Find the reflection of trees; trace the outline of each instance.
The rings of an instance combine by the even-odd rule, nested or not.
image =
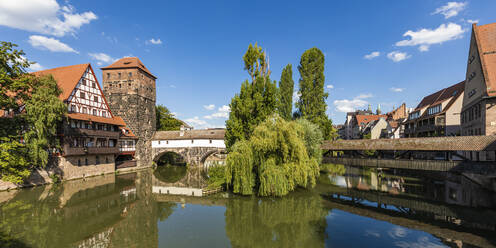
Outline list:
[[[15,243],[7,243],[13,240],[18,243],[24,241],[28,247],[61,247],[84,246],[92,242],[96,245],[100,245],[112,239],[112,244],[147,244],[151,247],[156,246],[157,235],[153,205],[149,199],[151,187],[150,172],[147,178],[141,176],[136,185],[134,177],[129,178],[132,174],[123,175],[116,178],[115,183],[101,184],[91,187],[82,182],[79,191],[72,189],[71,183],[65,183],[55,190],[50,190],[50,186],[21,190],[16,196],[0,205],[0,236],[5,236],[5,238],[0,237],[0,247],[17,247]],[[65,199],[65,204],[61,204],[61,199]]]
[[[304,193],[296,192],[281,198],[236,198],[228,201],[226,207],[226,232],[231,241],[232,247],[324,247],[326,220],[327,211],[322,208],[322,202],[320,197],[316,194],[305,191]]]
[[[178,181],[183,178],[186,174],[188,170],[186,166],[181,166],[167,165],[165,166],[158,166],[153,173],[155,177],[161,181],[168,183],[174,183]]]
[[[174,212],[177,205],[177,203],[171,202],[157,202],[158,210],[158,219],[163,222],[164,221]]]

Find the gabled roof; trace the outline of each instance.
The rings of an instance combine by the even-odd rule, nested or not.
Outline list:
[[[474,23],[472,27],[472,32],[474,33],[479,54],[481,62],[485,81],[487,89],[488,96],[496,96],[496,23],[478,26]]]
[[[434,106],[443,102],[451,98],[452,98],[452,102],[456,98],[463,93],[465,85],[465,81],[461,82],[456,84],[438,91],[434,93],[423,98],[421,102],[418,105],[415,110],[419,110],[425,107],[429,107]],[[452,104],[448,104],[446,108],[450,106]]]
[[[156,78],[144,65],[137,57],[125,57],[118,60],[112,64],[108,66],[100,68],[103,70],[112,69],[114,69],[136,68],[140,69],[156,79]]]
[[[372,121],[375,121],[381,118],[387,118],[387,116],[385,115],[356,115],[355,117],[357,121],[357,125],[361,125],[361,123],[367,124],[368,123]]]
[[[59,98],[64,101],[67,100],[86,70],[91,64],[80,64],[78,65],[66,66],[34,72],[32,74],[36,76],[43,76],[51,74],[57,82],[58,86],[63,91]]]

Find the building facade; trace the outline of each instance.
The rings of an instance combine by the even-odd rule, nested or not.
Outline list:
[[[110,65],[102,68],[103,88],[104,95],[108,99],[110,108],[114,114],[122,117],[130,129],[138,139],[136,146],[136,157],[138,162],[138,166],[147,166],[151,165],[151,147],[150,142],[156,129],[156,116],[155,112],[156,98],[156,78],[143,64],[137,57],[127,57],[121,59]]]
[[[409,115],[407,121],[402,124],[405,126],[404,131],[405,137],[423,137],[446,136],[451,136],[460,135],[460,115],[462,107],[463,97],[465,86],[465,81],[461,82],[424,97],[418,105]]]
[[[119,117],[113,114],[102,91],[92,68],[90,64],[80,64],[34,72],[34,76],[40,76],[51,75],[56,80],[59,87],[63,93],[58,97],[67,105],[68,111],[67,118],[61,123],[58,130],[62,148],[57,157],[57,163],[61,171],[64,180],[108,173],[115,171],[115,158],[120,154],[119,147],[119,142],[121,135],[121,129],[126,126],[125,122]]]
[[[496,23],[478,26],[473,23],[470,46],[467,63],[466,80],[461,117],[461,123],[462,135],[496,135],[496,39]]]

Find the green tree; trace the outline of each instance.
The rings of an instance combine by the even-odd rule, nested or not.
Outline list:
[[[298,119],[297,122],[302,128],[303,132],[303,137],[308,155],[310,158],[314,158],[319,164],[321,163],[323,154],[322,152],[321,145],[323,141],[323,136],[319,126],[316,125],[305,119]]]
[[[43,167],[47,165],[50,152],[59,146],[58,140],[56,136],[57,127],[66,112],[66,105],[57,97],[62,93],[52,76],[38,77],[26,73],[26,69],[32,64],[25,58],[22,50],[15,49],[17,45],[7,42],[0,42],[0,109],[7,111],[14,114],[12,118],[0,118],[0,136],[3,147],[12,156],[0,155],[0,163],[2,167],[1,176],[2,180],[20,183],[30,175],[30,169],[37,167]],[[19,141],[24,138],[24,144]]]
[[[176,119],[174,115],[172,114],[168,108],[162,105],[157,105],[156,108],[156,127],[157,131],[170,131],[179,130],[182,124],[183,124],[180,120]]]
[[[315,47],[309,49],[302,54],[298,68],[300,73],[299,88],[299,93],[300,97],[298,102],[296,103],[298,110],[298,115],[318,125],[322,131],[325,139],[334,138],[336,132],[332,126],[332,122],[328,117],[326,113],[327,106],[326,101],[328,94],[324,90],[324,84],[325,80],[324,71],[324,64],[325,60],[323,52]]]
[[[27,160],[27,151],[26,146],[16,141],[5,138],[0,138],[0,170],[1,180],[6,181],[12,182],[18,184],[22,183],[30,174],[31,167]]]
[[[231,185],[234,192],[246,195],[256,193],[261,196],[282,196],[287,194],[292,191],[297,187],[315,187],[316,179],[319,173],[319,167],[316,159],[309,157],[306,148],[304,139],[305,133],[302,126],[294,121],[287,122],[276,114],[267,118],[264,122],[257,126],[249,140],[238,141],[234,146],[232,152],[228,154],[226,161],[226,182]]]
[[[29,153],[30,160],[33,164],[43,167],[47,165],[49,157],[49,152],[55,149],[60,149],[60,145],[59,140],[56,135],[58,126],[62,121],[63,116],[68,112],[65,104],[58,97],[62,92],[54,78],[50,75],[42,77],[28,77],[33,85],[31,97],[26,101],[25,108],[26,112],[25,117],[29,129],[25,132],[24,137]]]
[[[291,120],[292,116],[292,99],[294,87],[294,82],[292,78],[292,65],[288,64],[282,71],[281,78],[279,84],[279,104],[278,111],[280,116],[287,120]]]
[[[267,56],[256,43],[254,47],[250,44],[243,58],[245,66],[244,68],[251,77],[251,83],[247,80],[242,83],[240,93],[235,95],[232,99],[230,105],[230,110],[229,118],[226,122],[226,130],[225,139],[227,150],[231,151],[233,146],[236,142],[249,139],[253,131],[258,124],[265,120],[267,116],[271,115],[276,111],[277,97],[277,89],[276,82],[270,81],[270,73]]]

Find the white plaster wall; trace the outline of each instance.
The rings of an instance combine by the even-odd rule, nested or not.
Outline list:
[[[156,140],[152,141],[152,148],[176,148],[197,147],[207,147],[220,148],[224,148],[226,147],[224,141],[225,140],[214,140],[216,139],[211,140],[211,144],[209,139],[196,139],[192,141],[190,138],[189,140]]]
[[[171,186],[172,187],[157,186],[153,186],[152,189],[152,193],[161,194],[179,195],[194,196],[202,196],[202,189],[192,188],[175,187]]]

